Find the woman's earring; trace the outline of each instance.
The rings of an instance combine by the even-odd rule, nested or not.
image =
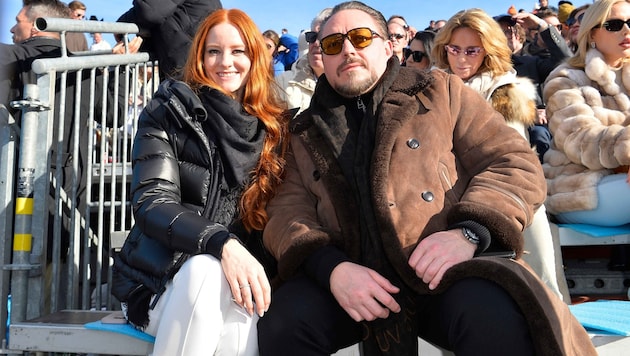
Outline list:
[[[596,43],[593,41],[591,42],[590,43],[590,47],[593,49],[597,48],[596,47]]]

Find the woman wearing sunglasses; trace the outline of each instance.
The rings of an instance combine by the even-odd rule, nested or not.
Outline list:
[[[406,66],[421,69],[428,69],[433,66],[434,62],[431,56],[435,36],[435,32],[431,31],[422,31],[416,33],[409,46],[410,50],[406,62]]]
[[[433,52],[437,67],[459,76],[467,85],[480,93],[499,112],[504,116],[508,125],[516,129],[525,139],[529,139],[527,127],[533,125],[536,117],[536,89],[530,79],[517,76],[512,63],[512,53],[502,29],[498,23],[481,9],[470,9],[456,13],[436,36]],[[544,205],[537,210],[532,223],[524,232],[525,250],[531,251],[523,257],[549,287],[562,298],[554,260],[554,245]]]
[[[584,14],[586,10],[591,4],[586,4],[581,6],[574,9],[570,14],[566,21],[566,24],[568,28],[568,36],[569,46],[573,53],[577,52],[577,37]]]
[[[547,115],[550,129],[554,137],[551,148],[544,157],[543,166],[548,185],[547,207],[562,223],[583,223],[595,225],[616,226],[630,223],[630,181],[628,173],[630,162],[630,105],[630,0],[600,0],[591,4],[584,14],[578,34],[578,52],[549,75],[543,93],[547,103]]]

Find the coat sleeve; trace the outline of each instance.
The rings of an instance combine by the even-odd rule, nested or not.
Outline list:
[[[191,208],[182,201],[182,194],[180,174],[180,165],[174,139],[185,139],[185,132],[171,123],[177,122],[167,108],[163,98],[154,98],[148,107],[143,112],[139,120],[133,151],[132,205],[134,210],[135,224],[148,236],[159,241],[173,250],[192,254],[204,252],[206,242],[214,236],[225,238],[228,233],[226,227],[201,216],[201,212]],[[199,174],[203,174],[204,168],[198,168]]]
[[[457,78],[450,76],[451,115],[455,121],[453,132],[453,150],[459,164],[462,177],[471,177],[459,202],[454,205],[448,215],[448,220],[450,225],[467,220],[475,221],[487,227],[494,241],[520,254],[522,250],[522,231],[531,223],[534,213],[543,203],[546,195],[546,185],[541,166],[535,153],[528,142],[515,130],[505,124],[505,119],[488,105],[482,97],[466,86]]]
[[[292,136],[290,149],[286,156],[285,179],[279,188],[277,193],[267,206],[267,211],[269,219],[264,231],[263,238],[265,246],[274,256],[278,261],[278,271],[281,278],[287,278],[296,272],[311,253],[321,247],[331,244],[336,234],[322,226],[335,226],[336,222],[320,222],[317,218],[324,218],[325,214],[318,214],[318,209],[334,209],[331,203],[318,200],[318,197],[325,200],[327,195],[316,191],[325,187],[312,176],[316,170],[314,164],[310,159],[305,147],[296,136]]]
[[[148,28],[159,25],[165,21],[170,16],[174,13],[178,6],[185,2],[187,0],[134,0],[132,8],[118,18],[118,22],[126,22],[135,23],[142,28]]]

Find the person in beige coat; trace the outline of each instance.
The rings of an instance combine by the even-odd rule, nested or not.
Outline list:
[[[545,154],[543,168],[547,179],[548,195],[546,204],[549,210],[561,222],[613,226],[630,223],[630,181],[628,173],[630,162],[630,54],[630,28],[627,21],[630,17],[630,0],[602,0],[591,4],[584,14],[578,34],[578,52],[564,64],[552,72],[546,82],[543,94],[547,102],[547,115],[550,129],[554,137],[550,150]]]
[[[416,355],[418,336],[461,355],[596,355],[595,350],[587,334],[565,305],[522,261],[524,230],[545,198],[545,184],[539,160],[529,144],[477,93],[464,85],[459,77],[439,71],[427,72],[399,66],[386,35],[386,22],[381,13],[362,3],[353,1],[337,5],[319,31],[325,72],[318,81],[310,107],[292,121],[291,150],[287,156],[285,180],[267,207],[269,221],[262,236],[265,246],[278,261],[278,278],[269,309],[258,323],[260,355],[327,355],[362,340],[363,355]],[[514,255],[513,260],[496,254]]]

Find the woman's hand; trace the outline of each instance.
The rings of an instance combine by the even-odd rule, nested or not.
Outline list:
[[[256,313],[262,317],[269,307],[271,300],[271,288],[263,267],[255,257],[236,239],[229,239],[223,247],[221,263],[224,273],[230,286],[236,303],[244,307],[251,316],[254,312],[254,303],[256,306]]]

